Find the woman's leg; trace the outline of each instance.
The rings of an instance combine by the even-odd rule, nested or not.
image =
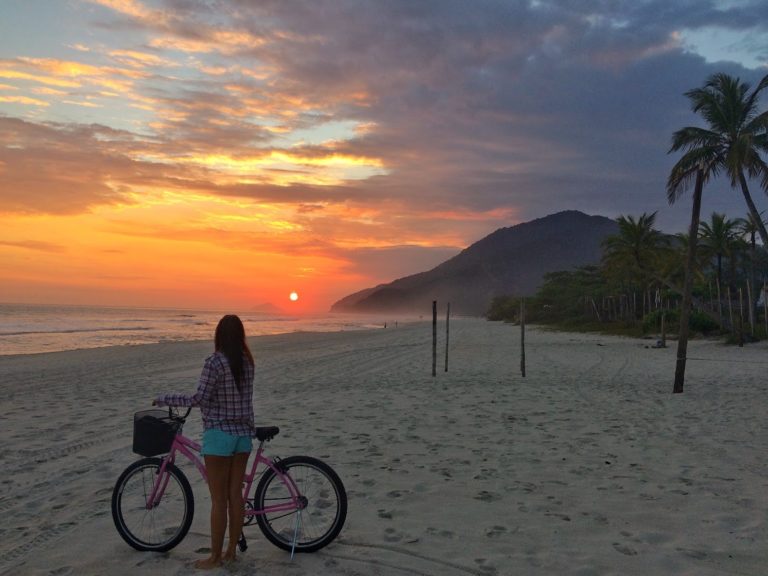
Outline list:
[[[242,529],[244,518],[244,503],[242,494],[244,477],[250,453],[236,453],[231,459],[231,464],[228,489],[229,493],[229,540],[227,549],[223,556],[223,561],[229,561],[234,560],[238,543]]]
[[[211,497],[211,550],[209,558],[196,561],[194,567],[202,569],[210,569],[222,565],[222,551],[227,522],[227,518],[230,476],[230,472],[233,456],[224,456],[204,455],[208,484]]]

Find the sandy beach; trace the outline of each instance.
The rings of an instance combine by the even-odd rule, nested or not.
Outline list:
[[[649,349],[653,341],[530,329],[526,333],[527,377],[519,375],[519,327],[460,318],[451,322],[450,371],[444,372],[444,325],[441,321],[437,378],[431,377],[431,323],[418,323],[362,332],[266,336],[250,339],[256,361],[256,411],[259,425],[280,425],[281,433],[268,447],[271,455],[311,454],[330,463],[344,480],[349,496],[348,520],[338,540],[319,552],[294,558],[268,543],[255,525],[246,529],[250,547],[233,565],[210,573],[305,576],[400,575],[763,575],[768,564],[766,429],[768,342],[740,348],[706,340],[691,341],[685,394],[671,395],[675,348]],[[181,465],[194,487],[197,508],[191,532],[179,546],[167,554],[137,552],[124,543],[113,526],[109,501],[117,475],[137,457],[131,453],[132,416],[161,391],[193,391],[210,341],[107,348],[35,355],[0,357],[0,575],[183,575],[197,573],[190,565],[208,548],[208,491],[191,465]],[[193,438],[200,435],[200,416],[194,416],[184,431]]]

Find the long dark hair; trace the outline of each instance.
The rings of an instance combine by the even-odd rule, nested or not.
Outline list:
[[[244,374],[243,357],[245,357],[252,367],[254,363],[252,355],[247,345],[244,327],[239,317],[235,315],[225,315],[218,323],[215,333],[215,351],[223,353],[228,362],[234,378],[238,391],[241,391],[241,384],[244,378]]]

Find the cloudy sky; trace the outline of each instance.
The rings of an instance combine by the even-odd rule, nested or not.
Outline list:
[[[611,217],[659,210],[659,226],[671,233],[685,229],[691,199],[669,208],[663,187],[675,157],[667,155],[672,131],[697,122],[683,94],[715,72],[725,71],[753,84],[768,71],[768,3],[763,0],[519,0],[0,0],[0,301],[243,308],[266,301],[301,311],[321,311],[346,294],[436,265],[494,230],[570,208]],[[743,215],[743,200],[722,181],[714,181],[705,192],[703,211]],[[768,207],[765,194],[754,190],[759,210]],[[287,297],[293,289],[302,297],[292,305]]]

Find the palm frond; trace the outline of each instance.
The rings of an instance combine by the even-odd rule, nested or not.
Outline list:
[[[689,126],[681,129],[673,133],[672,140],[672,144],[668,152],[673,152],[684,149],[688,150],[701,147],[713,147],[721,144],[721,136],[716,132],[702,128]]]
[[[719,173],[720,167],[717,161],[717,154],[709,148],[697,148],[689,151],[673,166],[667,181],[667,194],[668,202],[672,204],[689,190],[694,184],[699,170],[703,171],[704,183],[712,177],[716,177]]]

